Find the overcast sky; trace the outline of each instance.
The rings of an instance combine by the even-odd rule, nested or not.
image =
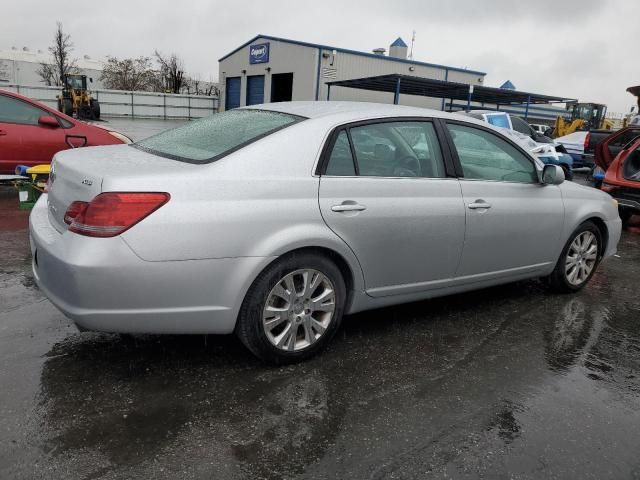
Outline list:
[[[33,49],[44,49],[50,45],[56,20],[60,20],[74,43],[76,56],[87,54],[94,58],[151,56],[155,48],[166,53],[175,52],[185,59],[187,73],[198,73],[203,80],[217,79],[219,58],[259,33],[364,51],[387,46],[399,35],[409,44],[412,31],[417,31],[413,57],[418,60],[468,68],[488,72],[485,85],[497,87],[509,78],[518,89],[608,104],[610,112],[627,112],[636,99],[625,91],[627,87],[640,84],[640,63],[638,59],[638,25],[640,21],[640,0],[361,0],[283,1],[279,0],[247,1],[210,1],[206,0],[160,1],[110,0],[102,3],[69,1],[20,0],[4,2],[0,16],[0,49],[28,46]]]

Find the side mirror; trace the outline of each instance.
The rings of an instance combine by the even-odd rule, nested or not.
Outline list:
[[[546,185],[558,185],[562,183],[565,179],[564,171],[560,166],[548,164],[543,167],[542,173],[542,183]]]
[[[53,128],[59,128],[59,124],[57,120],[57,119],[52,116],[51,116],[44,115],[39,117],[38,121],[39,125],[48,127]]]

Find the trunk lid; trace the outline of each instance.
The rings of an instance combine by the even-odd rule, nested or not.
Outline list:
[[[161,177],[170,178],[174,175],[197,166],[180,162],[150,154],[126,145],[113,145],[115,146],[94,147],[62,151],[54,156],[49,183],[48,200],[48,212],[50,223],[59,232],[67,231],[68,226],[64,221],[64,216],[70,204],[75,201],[89,202],[102,191],[105,184],[111,186],[123,185],[122,191],[149,191],[147,187],[150,179]],[[114,191],[111,187],[108,191]]]

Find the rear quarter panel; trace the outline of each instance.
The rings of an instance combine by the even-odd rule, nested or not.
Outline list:
[[[307,120],[276,133],[210,164],[195,166],[173,177],[149,175],[112,181],[105,179],[103,191],[133,190],[166,191],[171,194],[171,201],[121,236],[140,258],[149,261],[190,260],[238,257],[265,257],[278,256],[294,249],[313,246],[329,248],[340,254],[347,262],[356,276],[355,283],[361,284],[361,275],[357,261],[348,246],[326,226],[320,214],[318,199],[319,178],[313,175],[313,169],[328,129]]]

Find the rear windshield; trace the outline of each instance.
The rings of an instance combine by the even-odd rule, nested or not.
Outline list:
[[[212,116],[191,122],[187,125],[164,132],[133,144],[134,147],[162,156],[190,163],[206,163],[211,162],[248,144],[296,122],[302,120],[302,117],[276,112],[251,109],[238,109],[216,114]]]

